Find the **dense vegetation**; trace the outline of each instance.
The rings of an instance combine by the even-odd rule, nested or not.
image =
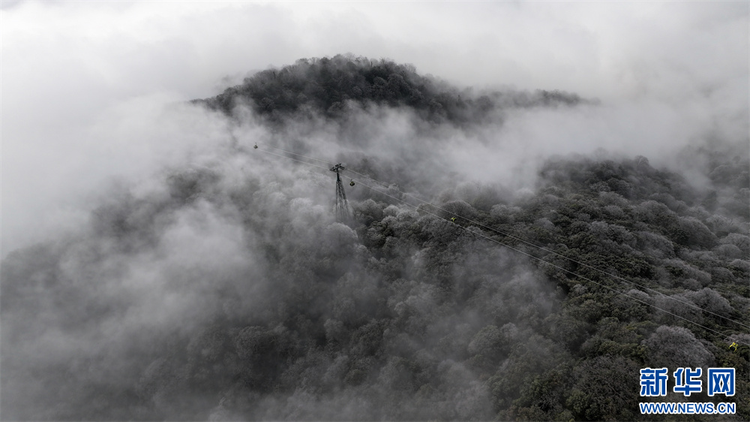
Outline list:
[[[711,189],[697,189],[673,171],[653,168],[645,157],[608,159],[585,157],[550,158],[540,171],[537,190],[520,196],[498,187],[475,184],[441,185],[431,205],[409,206],[370,189],[351,189],[353,221],[334,222],[328,204],[309,194],[323,176],[300,172],[245,172],[238,176],[225,167],[176,169],[158,183],[164,188],[147,193],[116,192],[95,212],[88,232],[11,253],[2,265],[2,406],[4,419],[67,420],[245,419],[386,420],[629,420],[646,418],[638,413],[640,367],[736,367],[737,392],[734,398],[691,395],[690,401],[736,401],[737,420],[750,418],[750,348],[727,349],[732,341],[750,345],[750,202],[747,158],[735,159],[724,150],[703,148],[692,152],[705,156]],[[576,106],[581,100],[569,94],[504,92],[475,97],[416,74],[412,68],[383,61],[338,57],[304,61],[283,69],[263,71],[216,98],[200,102],[241,118],[232,105],[244,102],[282,133],[285,122],[313,112],[332,120],[349,118],[359,107],[411,108],[430,131],[442,124],[457,127],[498,116],[481,110],[536,106]],[[406,200],[411,175],[387,170],[389,163],[352,157],[351,165],[395,184],[380,191]],[[671,392],[668,401],[688,400]],[[502,244],[546,261],[535,260]]]
[[[509,107],[529,107],[559,105],[574,105],[585,101],[576,95],[564,92],[539,90],[533,93],[513,91],[491,91],[478,96],[471,90],[461,91],[439,80],[417,74],[413,66],[397,64],[391,61],[339,55],[333,58],[301,59],[294,65],[259,72],[246,79],[242,85],[229,88],[223,93],[210,99],[193,101],[231,114],[238,103],[249,103],[255,112],[273,121],[291,113],[306,111],[322,112],[329,117],[340,118],[352,102],[364,105],[374,104],[405,108],[415,112],[428,121],[448,121],[458,125],[484,120],[493,110]]]

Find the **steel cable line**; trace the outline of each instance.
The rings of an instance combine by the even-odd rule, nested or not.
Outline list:
[[[562,254],[495,228],[486,226],[479,222],[434,205],[408,192],[402,192],[404,196],[409,196],[418,201],[433,208],[447,213],[471,223],[477,226],[504,236],[518,241],[529,246],[534,247],[584,267],[598,272],[609,277],[640,287],[663,297],[693,308],[749,329],[750,327],[740,322],[719,314],[703,308],[692,302],[681,300],[673,296],[667,295],[643,284],[630,280],[577,260],[566,256]],[[363,177],[367,177],[385,187],[385,184],[371,177],[360,174]],[[355,170],[351,170],[354,173],[358,174]]]
[[[403,192],[404,195],[409,196],[422,203],[462,219],[475,225],[520,242],[529,246],[534,247],[584,267],[598,272],[602,274],[629,284],[640,287],[668,299],[699,310],[714,316],[737,324],[750,330],[750,326],[744,324],[740,322],[703,308],[692,302],[682,300],[666,294],[640,283],[628,279],[566,256],[562,254],[500,230],[490,227],[484,225],[479,222],[431,204],[410,193]]]
[[[403,193],[429,206],[456,216],[473,223],[478,226],[510,238],[518,240],[523,243],[569,260],[578,264],[597,271],[611,277],[654,292],[664,297],[689,306],[701,311],[714,315],[743,327],[750,328],[742,323],[704,309],[693,303],[681,301],[650,288],[609,273],[592,266],[578,262],[563,255],[532,243],[486,226],[439,207],[433,205],[411,194]],[[473,234],[530,257],[572,275],[610,290],[616,293],[623,294],[632,299],[677,318],[693,324],[721,336],[725,334],[713,329],[632,296],[626,292],[622,292],[554,264],[541,258],[479,233],[471,231],[460,225],[456,225],[464,230]],[[404,205],[418,210],[418,207],[403,200],[376,189],[359,180],[358,183],[373,191],[393,199]],[[326,168],[301,160],[267,151],[262,152],[285,158],[326,170]],[[383,183],[375,179],[352,170],[349,171],[370,179],[385,187]],[[281,150],[288,153],[322,162],[324,161],[287,151]],[[444,219],[436,214],[426,210],[421,211],[441,219]]]
[[[486,226],[479,222],[434,205],[426,201],[411,193],[402,192],[405,196],[409,196],[418,201],[424,204],[462,219],[480,227],[533,247],[567,260],[581,266],[618,280],[622,281],[649,291],[673,301],[701,311],[714,316],[734,323],[750,330],[750,326],[722,315],[703,308],[692,302],[667,295],[659,291],[640,283],[628,279],[566,256],[562,254],[500,230],[495,228]],[[348,167],[347,170],[360,176],[365,177],[383,186],[387,185],[369,176],[355,171]],[[275,147],[271,147],[295,155],[322,162],[324,161],[301,154],[291,152]]]
[[[322,167],[318,165],[311,163],[298,159],[279,154],[260,148],[256,148],[256,150],[279,157],[289,159],[321,169],[328,170],[328,168]]]
[[[293,152],[280,148],[271,146],[264,147],[266,148],[272,148],[281,151],[285,153],[303,157],[307,159],[317,161],[329,165],[328,161],[321,160],[316,158]]]
[[[578,278],[595,284],[610,290],[617,294],[622,294],[634,300],[660,311],[702,328],[715,334],[721,337],[726,337],[726,334],[676,314],[631,295],[626,292],[622,292],[612,287],[605,285],[566,269],[544,259],[501,242],[478,232],[474,232],[463,226],[456,224],[458,227],[467,232],[503,246],[507,248],[544,263],[552,267],[577,277]],[[386,193],[380,191],[362,182],[358,183],[376,192],[391,198],[406,206],[412,207],[417,211],[417,207],[402,200]],[[422,209],[422,212],[432,215],[442,220],[445,220],[438,215]]]

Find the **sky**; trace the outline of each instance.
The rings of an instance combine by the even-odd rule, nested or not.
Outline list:
[[[2,255],[82,226],[97,197],[116,185],[141,180],[168,166],[193,161],[222,145],[222,121],[181,105],[184,101],[216,95],[253,72],[294,63],[297,59],[346,53],[413,64],[420,74],[430,74],[461,87],[563,90],[600,101],[600,106],[573,112],[542,111],[519,115],[502,130],[506,163],[546,154],[588,153],[599,148],[648,157],[654,165],[681,166],[675,158],[684,146],[712,139],[748,146],[749,5],[745,2],[640,2],[636,3],[508,2],[277,2],[98,2],[4,1],[0,10],[2,77],[2,184],[1,215]],[[450,150],[454,164],[469,169],[468,176],[484,181],[505,174],[493,169],[490,152],[477,148]]]

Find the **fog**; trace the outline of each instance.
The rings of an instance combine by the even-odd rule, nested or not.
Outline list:
[[[21,1],[2,3],[3,153],[2,254],[80,224],[86,212],[87,194],[104,189],[111,178],[132,180],[161,168],[165,159],[183,155],[190,146],[211,149],[203,139],[217,137],[207,128],[182,132],[178,123],[173,123],[174,132],[165,133],[161,113],[171,103],[214,95],[253,71],[290,64],[298,59],[347,53],[413,64],[421,74],[432,74],[460,86],[480,88],[510,86],[520,89],[556,89],[603,101],[603,107],[570,114],[528,112],[506,129],[502,157],[594,151],[598,146],[669,162],[680,147],[710,138],[747,142],[748,76],[747,5],[742,3],[706,4],[702,3],[606,4],[537,3],[461,4],[422,4],[220,3],[216,4],[119,2],[115,5]],[[472,167],[471,177],[484,178],[486,165],[467,164],[477,157],[464,147],[464,157],[457,157],[463,168]]]
[[[748,280],[747,169],[750,141],[748,5],[743,3],[355,3],[96,3],[19,1],[2,3],[2,122],[3,394],[4,418],[33,419],[423,419],[602,418],[628,406],[625,392],[604,406],[555,398],[531,414],[532,384],[571,374],[569,387],[588,395],[586,368],[603,377],[624,378],[637,364],[684,364],[657,350],[674,337],[684,343],[691,365],[709,365],[726,358],[708,340],[746,339],[727,316],[745,321],[750,309],[744,288]],[[451,93],[479,111],[485,94],[495,103],[486,114],[453,119],[446,107],[396,106],[343,98],[322,110],[304,95],[292,97],[297,111],[286,113],[234,86],[266,86],[261,72],[324,57],[347,54],[340,62],[384,59],[411,66],[436,92]],[[582,250],[575,259],[603,260],[595,265],[669,292],[667,297],[619,286],[605,313],[601,288],[555,272],[503,247],[476,226],[449,224],[449,211],[496,226],[556,250]],[[336,161],[368,176],[344,172],[358,184],[347,190],[355,222],[336,222],[331,211],[335,180],[327,169]],[[594,234],[595,247],[562,232],[566,218]],[[620,304],[632,295],[672,313]],[[404,205],[398,198],[418,206],[415,196],[444,207],[438,212]],[[616,354],[598,353],[610,339],[629,345]],[[628,321],[640,323],[637,334],[610,334]],[[578,185],[592,186],[593,196],[581,199]],[[710,325],[708,331],[697,331],[684,321]],[[225,111],[217,97],[237,102]],[[294,162],[277,148],[299,153]]]

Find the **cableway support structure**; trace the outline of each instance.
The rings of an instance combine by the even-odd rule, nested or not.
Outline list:
[[[337,221],[344,222],[350,220],[351,216],[348,203],[340,175],[341,170],[342,171],[346,169],[340,162],[329,169],[331,171],[336,173],[336,194],[334,211]]]

